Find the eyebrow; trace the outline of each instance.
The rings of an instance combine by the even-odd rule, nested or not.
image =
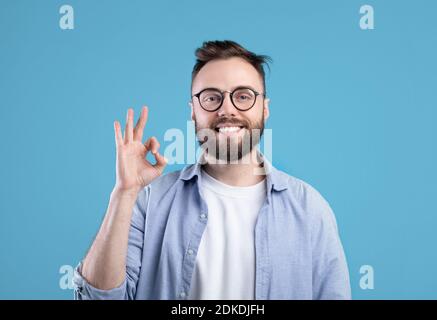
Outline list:
[[[239,85],[234,87],[233,87],[228,91],[232,91],[231,92],[237,89],[243,88],[247,88],[251,89],[256,92],[261,94],[262,90],[258,90],[253,87],[254,86],[248,85]],[[198,91],[199,92],[209,89],[210,89],[221,91],[225,91],[221,89],[216,87],[205,87]]]

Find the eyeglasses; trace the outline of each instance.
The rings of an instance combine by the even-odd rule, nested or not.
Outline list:
[[[255,105],[256,101],[258,95],[265,97],[265,93],[259,93],[254,90],[250,88],[244,87],[239,87],[232,91],[221,91],[215,88],[207,88],[192,96],[198,98],[200,105],[205,111],[213,112],[219,109],[222,105],[225,98],[224,93],[229,92],[231,101],[235,108],[241,111],[246,111],[250,109]]]

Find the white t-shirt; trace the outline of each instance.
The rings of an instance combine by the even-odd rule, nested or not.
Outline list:
[[[208,207],[208,221],[199,246],[188,299],[255,299],[255,226],[258,214],[266,198],[266,184],[265,179],[255,185],[247,187],[236,187],[225,184],[213,178],[202,169],[202,193]]]

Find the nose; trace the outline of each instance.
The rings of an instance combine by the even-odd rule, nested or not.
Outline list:
[[[218,115],[221,116],[227,115],[232,116],[230,115],[234,116],[237,110],[234,106],[231,100],[230,93],[229,91],[225,91],[223,94],[223,102],[221,106],[218,110]]]

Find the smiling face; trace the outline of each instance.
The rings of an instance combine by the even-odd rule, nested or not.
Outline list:
[[[208,142],[207,150],[210,155],[212,150],[215,158],[223,160],[227,162],[239,160],[253,149],[258,144],[264,128],[264,123],[269,116],[268,99],[264,99],[263,79],[256,69],[249,63],[242,58],[235,57],[226,59],[212,60],[203,66],[193,80],[192,87],[192,94],[196,94],[208,88],[214,88],[220,91],[230,91],[223,94],[224,99],[220,108],[212,112],[206,110],[201,107],[199,99],[201,99],[203,105],[220,99],[220,95],[215,94],[193,97],[191,104],[191,117],[195,121],[196,133],[201,145]],[[230,92],[242,87],[249,88],[259,93],[252,108],[246,111],[242,111],[236,108],[231,101]],[[240,90],[234,93],[234,102],[237,106],[246,103],[247,99],[251,99],[249,91]]]

